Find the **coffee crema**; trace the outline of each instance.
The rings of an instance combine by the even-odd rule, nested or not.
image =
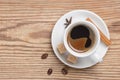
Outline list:
[[[94,43],[94,33],[93,32],[88,26],[84,25],[80,24],[82,25],[78,25],[71,29],[72,30],[68,33],[67,38],[68,45],[69,45],[71,49],[73,49],[75,51],[79,52],[83,52],[87,51],[91,48]]]

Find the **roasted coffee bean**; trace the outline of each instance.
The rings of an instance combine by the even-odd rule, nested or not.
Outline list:
[[[68,70],[66,68],[62,68],[61,72],[62,72],[63,75],[67,75],[68,74]]]
[[[46,53],[42,55],[41,58],[42,59],[46,59],[48,56],[48,54]]]
[[[53,71],[50,67],[47,72],[48,75],[51,75]]]

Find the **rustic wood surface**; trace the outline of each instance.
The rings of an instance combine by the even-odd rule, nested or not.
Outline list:
[[[120,80],[120,0],[0,0],[0,80],[53,80],[103,80]],[[61,69],[66,66],[58,60],[54,54],[52,49],[51,46],[50,38],[53,27],[56,22],[61,16],[69,11],[77,9],[85,9],[90,10],[96,13],[102,17],[108,26],[110,32],[112,43],[112,44],[109,49],[106,56],[104,58],[104,62],[101,63],[94,66],[90,68],[80,70],[69,68],[68,70],[68,74],[66,75],[61,74]],[[49,54],[48,55],[47,59],[41,59],[41,55],[45,53]],[[53,68],[53,73],[50,75],[46,74],[49,68]]]

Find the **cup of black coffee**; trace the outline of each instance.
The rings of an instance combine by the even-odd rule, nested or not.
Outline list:
[[[80,21],[76,22],[72,24],[69,25],[66,29],[64,35],[64,44],[68,52],[73,55],[77,57],[85,57],[90,55],[94,53],[94,52],[97,48],[100,42],[100,35],[98,29],[91,23],[87,21]]]

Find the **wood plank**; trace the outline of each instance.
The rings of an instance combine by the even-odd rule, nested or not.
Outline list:
[[[0,80],[53,80],[97,80],[95,79],[102,80],[120,80],[120,60],[119,56],[120,56],[120,24],[120,0],[83,0],[85,1],[79,0],[27,0],[0,0]],[[64,76],[61,72],[61,69],[66,66],[58,60],[54,54],[51,45],[50,39],[52,30],[57,20],[65,13],[76,9],[86,9],[94,12],[101,16],[104,20],[108,26],[110,33],[112,44],[109,49],[106,56],[104,58],[104,62],[101,63],[94,66],[90,68],[79,70],[71,68],[68,69],[68,74]],[[48,55],[48,58],[43,60],[41,59],[41,55],[45,53],[49,54]],[[47,70],[50,68],[54,69],[52,75],[47,75]]]

